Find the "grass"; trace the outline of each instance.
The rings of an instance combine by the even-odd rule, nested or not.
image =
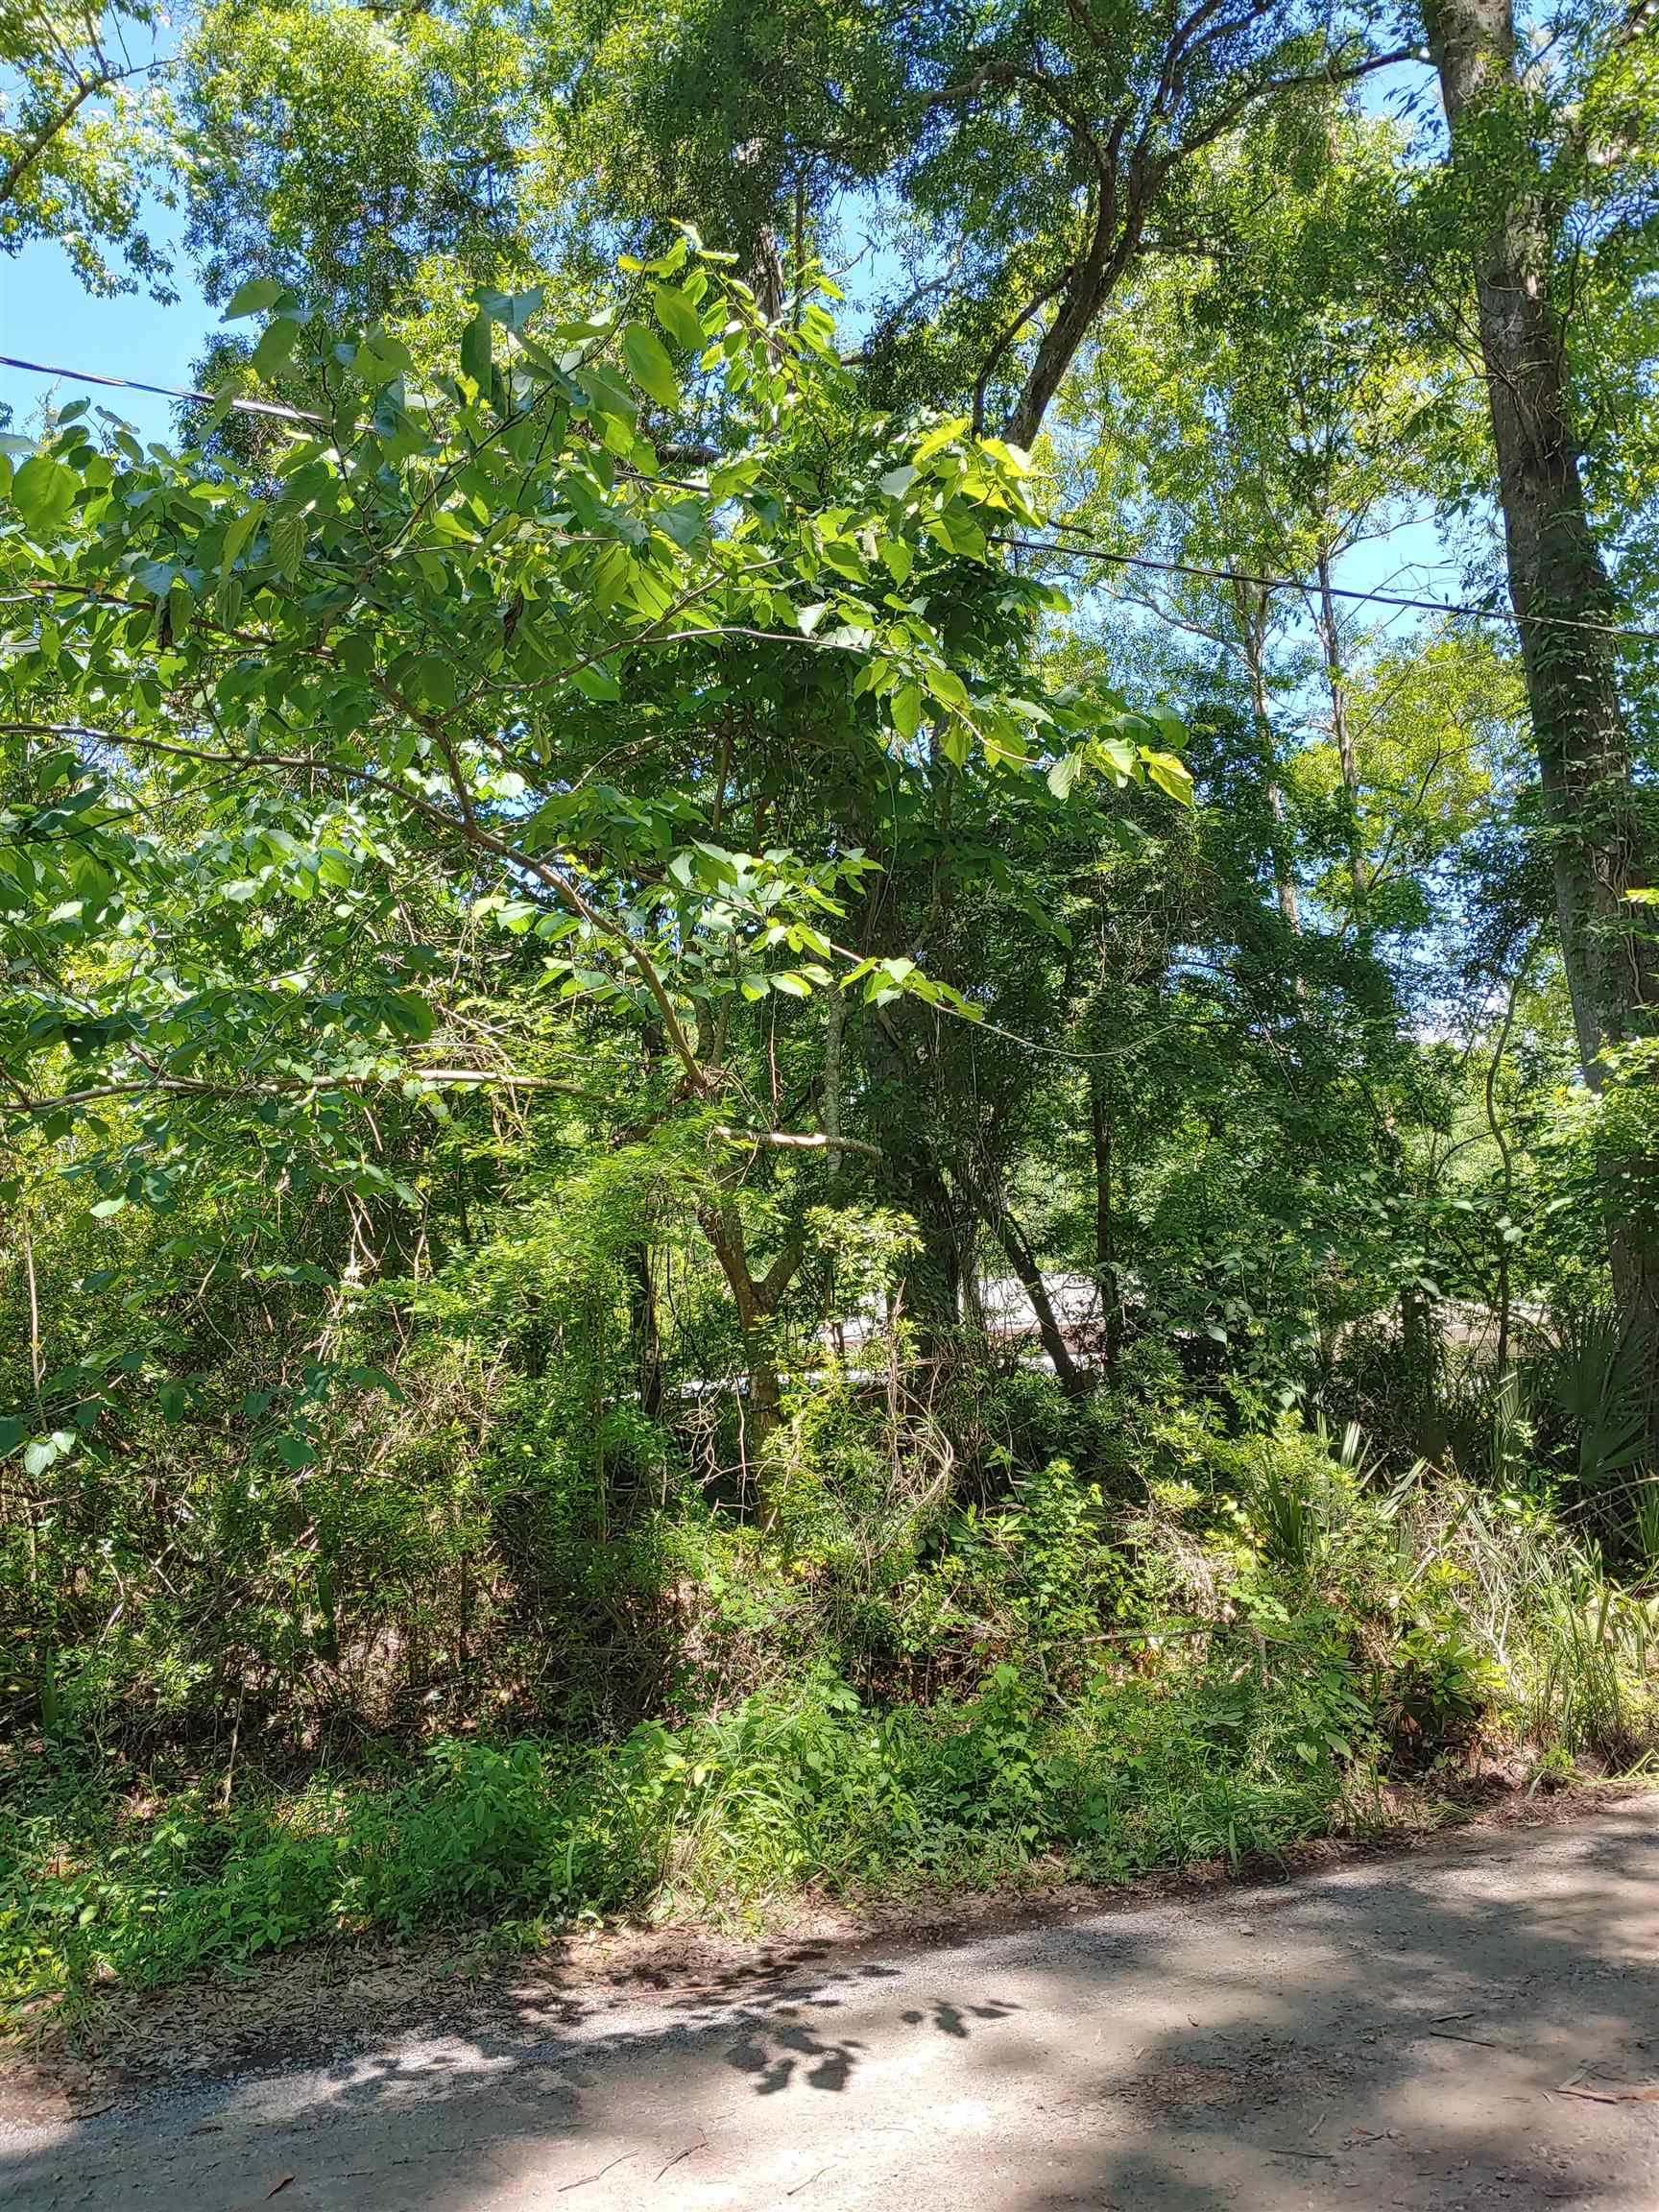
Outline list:
[[[986,1887],[1065,1878],[1103,1881],[1272,1853],[1310,1838],[1382,1825],[1390,1775],[1456,1773],[1479,1744],[1526,1743],[1542,1770],[1586,1755],[1626,1767],[1655,1741],[1656,1605],[1645,1590],[1622,1588],[1541,1509],[1418,1472],[1392,1489],[1313,1439],[1289,1437],[1249,1465],[1191,1468],[1103,1545],[1099,1496],[1057,1462],[1000,1516],[965,1517],[928,1559],[895,1567],[877,1615],[884,1650],[958,1653],[931,1697],[853,1687],[856,1656],[829,1624],[866,1616],[776,1565],[773,1597],[757,1586],[764,1554],[746,1544],[731,1645],[754,1664],[747,1685],[698,1688],[679,1724],[651,1719],[619,1737],[462,1736],[283,1780],[245,1771],[235,1791],[185,1768],[133,1770],[67,1741],[16,1752],[0,1775],[0,2018],[14,2025],[94,2005],[102,1988],[153,1986],[310,1940],[474,1925],[529,1933],[609,1916],[741,1915],[813,1887],[854,1898],[918,1887]],[[964,1622],[1002,1653],[964,1670]],[[802,1660],[813,1601],[824,1604],[816,1662]],[[1197,1614],[1207,1625],[1170,1638],[1147,1624]],[[1096,1632],[1111,1608],[1126,1624]]]
[[[43,2003],[83,2002],[108,1981],[142,1987],[327,1935],[517,1920],[543,1925],[624,1912],[663,1916],[748,1907],[816,1882],[854,1895],[926,1882],[971,1887],[1030,1879],[1039,1868],[1099,1879],[1275,1849],[1346,1822],[1365,1791],[1336,1749],[1330,1717],[1290,1650],[1234,1679],[1236,1652],[1220,1650],[1153,1682],[1130,1678],[1046,1712],[1040,1688],[1009,1667],[995,1669],[977,1697],[873,1712],[833,1676],[816,1675],[790,1695],[755,1695],[728,1715],[675,1730],[651,1722],[607,1749],[537,1741],[445,1743],[374,1779],[359,1771],[316,1774],[298,1787],[253,1786],[226,1807],[204,1789],[139,1801],[67,1766],[38,1759],[14,1779],[12,1816],[0,1870],[0,2003],[14,2023]]]

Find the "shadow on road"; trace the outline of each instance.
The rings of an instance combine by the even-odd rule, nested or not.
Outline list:
[[[1659,2104],[1585,2100],[1659,2079],[1659,1817],[1639,1802],[1566,1830],[1516,1831],[1305,1882],[998,1936],[885,1964],[811,1945],[774,1954],[689,1992],[642,1984],[606,2000],[546,1994],[523,2018],[448,2040],[343,2060],[304,2077],[206,2086],[182,2103],[86,2122],[0,2162],[0,2195],[13,2207],[183,2205],[195,2212],[256,2203],[275,2182],[290,2206],[472,2212],[472,2207],[715,2204],[757,2208],[946,2205],[1007,2212],[1355,2204],[1457,2209],[1659,2206]]]

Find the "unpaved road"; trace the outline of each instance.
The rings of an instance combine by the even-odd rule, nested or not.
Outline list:
[[[81,2206],[252,2212],[274,2197],[283,2211],[552,2212],[1060,2212],[1060,2207],[1180,2208],[1576,2206],[1659,2212],[1659,2104],[1626,2094],[1659,2081],[1659,1797],[1643,1797],[1557,1827],[1488,1833],[1275,1887],[1223,1891],[1195,1903],[1123,1910],[918,1952],[802,1946],[696,1991],[583,1990],[555,2017],[356,2052],[321,2067],[204,2083],[79,2122],[0,2134],[0,2200],[12,2212]]]

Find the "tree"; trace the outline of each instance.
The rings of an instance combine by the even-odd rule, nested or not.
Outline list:
[[[119,0],[100,11],[58,4],[58,0],[9,0],[0,12],[0,68],[11,82],[0,107],[0,251],[12,254],[34,239],[60,243],[88,289],[108,294],[144,284],[163,300],[170,298],[168,258],[149,235],[142,205],[147,187],[165,183],[175,148],[168,81],[175,60],[162,50],[162,15],[145,0]]]
[[[1510,0],[1429,0],[1424,12],[1452,139],[1451,191],[1468,246],[1497,463],[1510,597],[1515,610],[1549,822],[1557,919],[1584,1080],[1599,1091],[1621,1050],[1651,1032],[1659,1003],[1659,954],[1644,910],[1630,897],[1654,879],[1651,814],[1636,787],[1613,637],[1620,606],[1586,509],[1579,429],[1565,333],[1562,219],[1576,166],[1592,162],[1596,103],[1581,123],[1554,110],[1521,60]],[[1612,1198],[1611,1252],[1619,1296],[1635,1337],[1659,1346],[1659,1252],[1630,1232],[1628,1196]],[[1616,58],[1640,29],[1641,9],[1620,16],[1599,43]]]
[[[510,290],[548,276],[546,172],[557,173],[556,148],[531,147],[537,90],[559,70],[557,51],[533,43],[518,11],[486,0],[441,11],[367,8],[339,0],[230,0],[206,10],[183,52],[182,103],[189,134],[188,240],[207,299],[221,304],[252,274],[283,279],[316,315],[341,325],[390,317],[415,323],[437,316],[451,346],[468,300],[483,289]]]
[[[383,331],[352,342],[312,323],[277,279],[251,279],[231,308],[270,316],[252,359],[274,375],[302,348],[330,415],[288,421],[279,448],[243,466],[145,453],[126,432],[103,452],[76,412],[11,474],[5,562],[26,613],[2,724],[17,780],[3,893],[35,975],[2,1040],[13,1115],[61,1130],[133,1099],[142,1130],[97,1164],[109,1207],[164,1195],[202,1100],[227,1098],[253,1116],[299,1114],[350,1171],[375,1094],[562,1082],[493,1048],[481,1062],[429,959],[386,944],[367,974],[343,975],[383,935],[365,911],[323,962],[252,985],[239,910],[272,896],[354,900],[362,871],[395,902],[395,854],[415,842],[448,911],[536,942],[544,992],[620,1022],[665,1071],[650,1119],[689,1118],[709,1146],[697,1213],[729,1284],[747,1349],[761,1442],[779,1395],[766,1330],[802,1257],[798,1217],[757,1254],[743,1208],[757,1160],[827,1148],[829,1132],[789,1128],[782,1092],[757,1096],[738,1047],[745,1010],[856,987],[874,1010],[909,998],[967,1021],[974,1008],[910,957],[845,943],[837,926],[873,861],[835,831],[803,778],[777,793],[766,765],[814,750],[830,783],[886,787],[917,745],[962,769],[984,750],[1009,763],[1065,747],[1119,781],[1180,777],[1151,724],[1101,741],[1098,702],[1080,690],[1041,704],[1003,688],[1007,645],[1053,597],[1008,573],[987,529],[1033,517],[1014,456],[947,421],[920,437],[854,416],[823,308],[780,330],[685,239],[637,274],[623,308],[543,328],[538,295],[488,296],[466,332],[459,368],[417,389],[407,350]],[[166,867],[144,824],[222,792],[242,831],[188,848],[177,902],[231,921],[184,960],[125,979],[75,961],[122,929],[132,884]],[[683,432],[708,458],[669,475],[658,447]],[[837,1151],[875,1150],[843,1125]]]
[[[609,204],[639,217],[679,200],[752,266],[830,217],[839,193],[891,192],[902,203],[924,263],[861,350],[881,390],[938,397],[971,395],[975,426],[998,420],[1014,442],[1029,446],[1096,320],[1125,276],[1143,257],[1195,247],[1193,175],[1207,152],[1260,109],[1353,79],[1403,57],[1367,53],[1318,10],[1254,0],[1230,11],[1214,1],[1144,0],[1111,12],[1053,0],[1034,5],[845,12],[788,1],[698,0],[662,63],[655,15],[635,7],[609,11],[587,97],[589,128],[608,154]]]

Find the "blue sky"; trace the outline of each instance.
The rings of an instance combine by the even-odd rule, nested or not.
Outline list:
[[[100,300],[86,293],[66,254],[52,242],[36,241],[0,267],[0,352],[68,369],[181,387],[190,384],[192,366],[216,320],[177,252],[175,280],[181,297],[175,306],[161,306],[142,292]],[[65,404],[79,390],[129,421],[146,439],[167,439],[172,427],[172,401],[137,393],[99,393],[66,378],[54,387],[47,378],[0,368],[0,400],[12,407],[13,428],[27,432],[43,399],[55,391],[58,404]],[[177,247],[177,233],[165,209],[157,209],[150,224],[152,236]]]

